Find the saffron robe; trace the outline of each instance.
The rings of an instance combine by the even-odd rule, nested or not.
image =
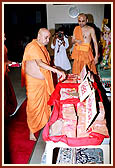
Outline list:
[[[75,37],[75,39],[83,41],[82,42],[82,44],[80,44],[76,43],[74,46],[72,53],[71,58],[74,59],[72,70],[73,75],[74,74],[78,74],[79,75],[84,65],[87,65],[90,70],[95,74],[97,74],[97,72],[96,67],[94,62],[94,58],[91,47],[89,43],[84,43],[84,40],[82,34],[82,30],[80,26],[76,26],[73,33]]]
[[[40,59],[45,63],[48,64],[50,64],[50,57],[48,52],[45,46],[43,46],[37,43],[38,42],[34,39],[33,41],[26,46],[23,58],[22,65],[22,71],[21,69],[22,77],[22,85],[23,87],[25,83],[26,88],[27,100],[27,105],[26,109],[27,115],[27,120],[28,126],[31,132],[34,133],[38,131],[44,127],[48,121],[51,113],[51,108],[47,103],[49,99],[49,97],[52,93],[54,91],[54,87],[52,77],[52,75],[50,71],[42,68],[40,68],[40,70],[44,76],[45,78],[45,80],[38,79],[26,74],[25,71],[25,65],[26,67],[25,61],[28,61]]]

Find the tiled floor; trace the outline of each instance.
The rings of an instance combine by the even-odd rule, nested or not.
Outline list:
[[[26,91],[25,86],[23,89],[21,86],[21,68],[19,67],[12,67],[12,68],[10,67],[9,77],[10,77],[12,83],[16,96],[18,103],[18,105],[16,111],[14,112],[14,116],[16,112],[19,108],[21,104],[22,104],[26,97]],[[45,143],[42,138],[42,131],[41,131],[37,142],[36,143],[35,147],[31,156],[29,164],[40,164],[41,162],[41,158],[44,151],[45,145]]]

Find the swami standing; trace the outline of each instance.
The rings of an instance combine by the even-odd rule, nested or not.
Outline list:
[[[27,94],[27,105],[26,109],[27,115],[27,120],[28,126],[30,130],[30,140],[32,140],[36,141],[36,138],[34,134],[38,131],[43,128],[48,121],[51,113],[51,108],[47,103],[49,99],[49,97],[52,93],[54,91],[54,87],[52,77],[51,71],[58,74],[58,75],[62,76],[62,81],[65,77],[65,73],[62,71],[57,69],[50,66],[50,57],[48,52],[45,46],[49,43],[49,39],[51,35],[49,31],[45,28],[41,28],[38,32],[38,34],[37,39],[34,39],[26,46],[23,58],[22,65],[22,87],[25,83]]]
[[[95,74],[97,74],[96,65],[98,62],[98,47],[95,32],[94,28],[93,28],[90,26],[86,25],[86,24],[88,20],[85,14],[84,13],[80,13],[78,17],[78,22],[79,26],[76,26],[73,32],[72,42],[74,45],[74,47],[72,53],[71,58],[74,59],[72,70],[72,73],[77,74],[79,75],[84,65],[87,65],[90,70]],[[94,44],[95,54],[95,58],[93,55],[91,45],[90,46],[91,40],[92,40]]]

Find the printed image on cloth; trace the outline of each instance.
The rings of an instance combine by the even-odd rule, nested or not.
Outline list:
[[[80,78],[77,74],[68,74],[67,77],[67,79],[76,79],[76,80]]]
[[[49,131],[49,135],[52,136],[62,135],[62,131],[63,121],[62,119],[59,119],[55,121],[50,127]]]
[[[61,109],[62,113],[62,117],[65,119],[69,119],[76,120],[77,118],[74,105],[72,104],[62,104],[62,111]]]
[[[86,128],[86,100],[81,102],[80,102],[79,98],[67,98],[63,97],[63,92],[62,94],[59,92],[64,91],[69,89],[76,92],[77,92],[80,85],[77,83],[63,83],[59,82],[56,87],[48,102],[49,105],[53,105],[54,107],[53,108],[51,117],[49,121],[44,128],[42,136],[44,141],[49,141],[58,142],[60,141],[65,143],[70,146],[76,147],[81,146],[96,145],[100,145],[103,141],[105,137],[109,137],[107,130],[103,129],[104,130],[104,134],[100,132],[100,125],[103,122],[103,127],[107,129],[106,124],[105,120],[104,122],[103,120],[104,114],[102,103],[99,103],[99,107],[102,107],[99,109],[99,113],[97,117],[99,121],[98,122],[97,120],[95,124],[89,125],[90,126],[87,131]],[[99,91],[98,86],[94,83],[95,88],[98,89],[98,93]],[[70,93],[71,92],[68,93],[67,91],[67,97]],[[62,97],[66,99],[62,100],[64,99],[61,100]],[[89,92],[88,95],[93,92]],[[101,97],[101,91],[99,96]],[[100,122],[99,118],[100,119],[102,120]],[[95,121],[91,121],[94,123]]]
[[[67,74],[67,79],[62,82],[63,83],[81,83],[81,81],[80,76],[79,76],[75,74]]]
[[[85,64],[80,74],[81,82],[84,80],[88,72],[87,71],[86,66]]]
[[[86,129],[87,129],[96,115],[97,113],[96,104],[95,93],[94,89],[93,89],[90,94],[89,96],[86,100]]]
[[[78,89],[80,100],[80,102],[84,101],[89,95],[91,92],[91,87],[87,78],[85,78],[85,80],[80,84]]]
[[[99,148],[78,148],[80,149],[75,149],[75,158],[74,156],[75,161],[74,164],[103,164],[103,150]]]
[[[59,151],[57,159],[56,164],[73,164],[73,149],[71,148],[60,148]]]
[[[65,136],[69,137],[76,137],[76,133],[77,129],[76,131],[77,124],[77,120],[63,119],[65,120],[60,119],[59,120],[55,120],[57,121],[55,122],[50,126],[49,133],[50,136],[67,135]]]
[[[59,150],[57,159],[56,164],[103,164],[104,162],[103,154],[103,150],[100,148],[81,148],[75,149],[77,148],[60,148]]]
[[[75,88],[62,88],[60,89],[60,93],[61,97],[60,100],[63,100],[73,98],[78,98],[78,93]]]
[[[77,129],[76,126],[77,128],[77,120],[73,120],[67,119],[69,120],[65,119],[64,120],[62,130],[62,135],[66,135],[68,137],[72,137],[70,138],[75,137],[76,137],[76,133]]]

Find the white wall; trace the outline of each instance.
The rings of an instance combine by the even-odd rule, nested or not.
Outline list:
[[[77,3],[73,4],[59,5],[47,4],[47,23],[48,29],[55,29],[55,24],[64,23],[77,23],[77,18],[72,18],[69,16],[69,12],[68,12],[70,7],[75,5],[80,11],[80,13],[92,14],[94,18],[94,21],[95,25],[101,29],[102,19],[103,21],[104,15],[104,4],[78,4]]]

